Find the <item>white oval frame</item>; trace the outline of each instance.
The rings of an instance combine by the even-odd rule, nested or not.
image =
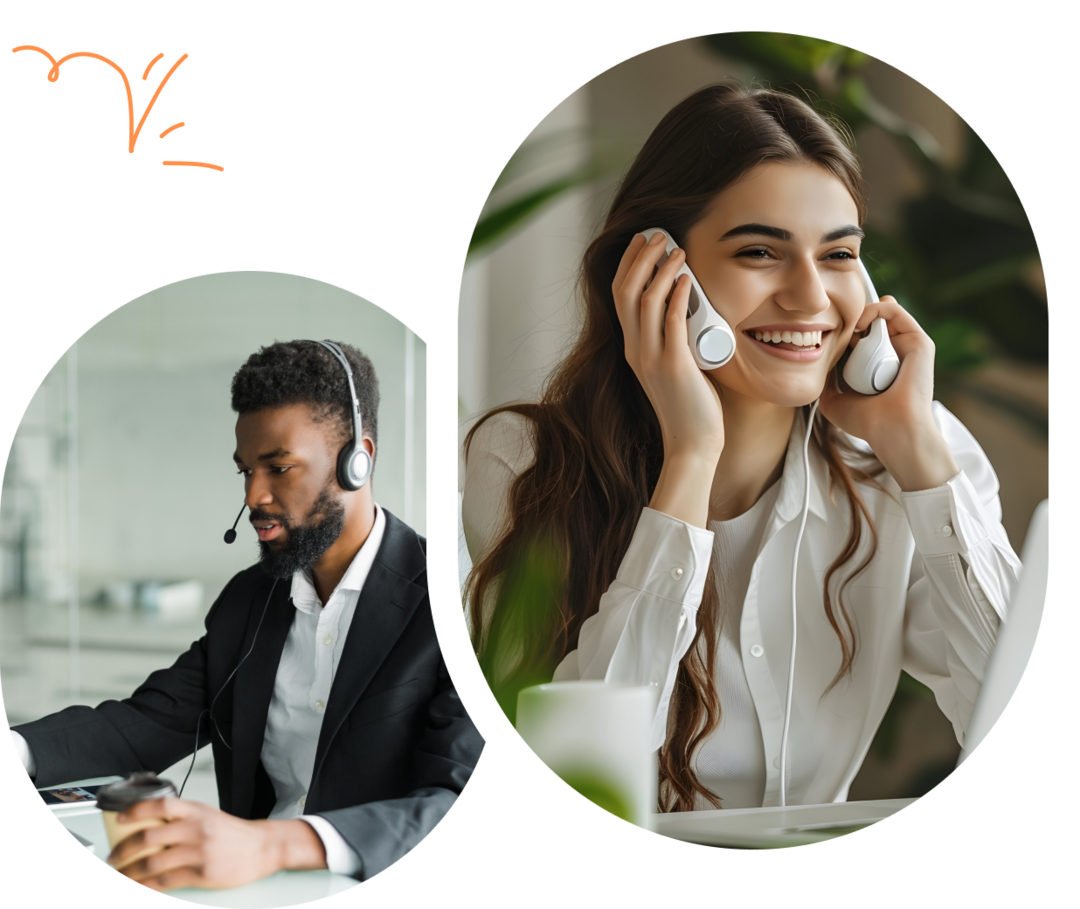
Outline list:
[[[672,840],[631,825],[600,809],[564,784],[525,745],[497,705],[472,652],[458,599],[457,549],[449,528],[457,526],[457,459],[447,457],[447,439],[458,439],[456,384],[445,379],[458,373],[458,303],[462,273],[472,231],[497,177],[529,133],[565,98],[609,68],[665,44],[720,32],[778,30],[839,42],[870,54],[924,84],[974,128],[1001,163],[1021,198],[1036,235],[1050,301],[1051,387],[1061,389],[1055,364],[1067,363],[1064,335],[1052,327],[1080,298],[1075,258],[1063,214],[1036,159],[1008,119],[974,83],[939,56],[893,30],[850,13],[784,0],[759,0],[751,9],[714,1],[657,13],[609,32],[560,61],[527,88],[502,115],[475,152],[448,203],[431,261],[426,314],[432,364],[428,371],[429,571],[435,625],[447,664],[463,702],[502,767],[548,811],[590,839],[642,864],[699,878],[746,881],[803,879],[858,865],[891,852],[927,833],[966,805],[1000,772],[1035,724],[1062,669],[1076,617],[1075,585],[1067,584],[1068,547],[1075,534],[1065,520],[1075,495],[1067,481],[1067,452],[1077,450],[1080,434],[1075,423],[1052,425],[1049,486],[1054,490],[1047,604],[1029,665],[1008,707],[983,742],[957,770],[911,806],[873,826],[827,842],[776,850],[724,850]]]

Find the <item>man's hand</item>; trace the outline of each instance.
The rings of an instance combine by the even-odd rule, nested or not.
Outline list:
[[[117,817],[119,824],[159,818],[168,822],[135,833],[117,845],[108,858],[109,863],[126,875],[155,890],[189,887],[217,889],[241,886],[281,870],[326,868],[325,852],[321,840],[310,825],[301,820],[243,820],[200,803],[173,798],[143,801]],[[137,860],[131,859],[149,848],[161,848],[158,852]]]

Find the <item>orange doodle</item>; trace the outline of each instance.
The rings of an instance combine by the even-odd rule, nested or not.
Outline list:
[[[58,60],[41,47],[29,45],[22,45],[12,49],[14,53],[27,50],[39,53],[46,57],[52,64],[47,77],[50,82],[55,82],[59,79],[61,66],[68,61],[76,58],[85,57],[98,60],[108,65],[119,74],[123,81],[126,94],[128,114],[128,152],[133,153],[143,127],[164,87],[188,55],[184,54],[175,62],[162,79],[142,114],[137,126],[135,124],[133,95],[129,80],[123,69],[107,57],[91,52],[78,52],[66,55]],[[188,161],[162,161],[163,165],[172,165],[202,167],[220,171],[225,170],[222,166],[200,162]],[[152,68],[165,55],[159,53],[148,64],[141,78],[146,81]],[[168,128],[158,136],[162,138],[170,132],[185,125],[183,121]]]

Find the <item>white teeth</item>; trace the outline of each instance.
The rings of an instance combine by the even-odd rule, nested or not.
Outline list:
[[[811,331],[803,332],[787,330],[783,331],[775,330],[754,330],[753,334],[756,340],[771,343],[789,343],[799,347],[817,347],[822,343],[823,331]]]

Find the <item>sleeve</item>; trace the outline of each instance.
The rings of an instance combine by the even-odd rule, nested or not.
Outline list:
[[[326,856],[327,868],[332,872],[349,876],[358,876],[362,870],[362,864],[358,856],[332,824],[318,815],[303,815],[299,818],[311,826],[322,842]]]
[[[369,802],[351,807],[321,812],[317,814],[334,828],[357,858],[360,867],[353,875],[365,880],[388,867],[408,852],[438,824],[452,806],[468,781],[485,743],[463,707],[445,667],[440,665],[440,688],[428,706],[427,723],[415,753],[415,788],[400,798]]]
[[[679,665],[691,645],[696,629],[696,617],[703,593],[712,549],[713,533],[645,507],[614,581],[601,598],[598,612],[584,622],[580,631],[578,649],[568,654],[556,670],[554,680],[599,679],[618,684],[655,685],[660,692],[651,735],[652,748],[659,749],[666,738],[667,712]]]
[[[998,479],[984,452],[964,426],[941,405],[935,402],[934,417],[961,470],[948,483],[935,489],[900,493],[917,551],[911,571],[905,620],[904,669],[933,690],[940,708],[951,721],[958,740],[962,746],[1000,623],[1007,619],[1007,607],[1022,568],[1002,526]]]
[[[105,701],[93,708],[79,704],[14,729],[25,739],[36,765],[35,784],[40,787],[81,778],[126,774],[145,770],[161,771],[192,753],[199,719],[206,706],[207,636],[202,636],[168,668],[152,673],[129,699]],[[214,614],[237,582],[238,575],[223,591],[206,616],[206,626],[209,630]],[[209,734],[199,744],[210,744]]]
[[[465,475],[462,497],[462,524],[468,551],[474,564],[488,552],[505,530],[508,517],[508,496],[513,481],[532,464],[535,458],[531,437],[531,427],[527,418],[511,411],[492,416],[479,425],[474,435],[466,458]]]
[[[507,526],[509,493],[514,480],[535,461],[530,422],[526,417],[510,411],[492,415],[478,426],[473,436],[465,461],[465,475],[461,504],[461,532],[467,552],[463,554],[459,540],[459,578],[463,590],[468,571],[490,551],[504,533]],[[485,633],[490,624],[491,614],[486,608],[483,623]],[[463,570],[462,560],[471,563]]]
[[[26,772],[32,780],[36,777],[37,769],[34,757],[25,738],[12,728],[11,734],[16,753]]]

